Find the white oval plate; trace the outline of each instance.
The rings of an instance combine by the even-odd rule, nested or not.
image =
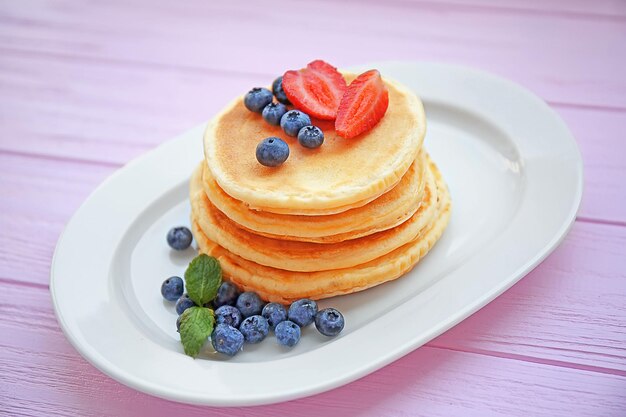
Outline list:
[[[198,126],[128,164],[100,185],[74,215],[58,242],[53,261],[50,288],[58,320],[69,342],[93,365],[120,382],[147,393],[182,402],[223,406],[265,404],[303,397],[341,386],[380,368],[436,337],[495,298],[535,267],[561,242],[574,220],[582,197],[582,160],[573,137],[559,117],[543,101],[512,82],[485,73],[461,67],[424,63],[382,63],[371,66],[413,88],[425,102],[428,124],[426,146],[449,184],[453,205],[451,221],[441,240],[421,263],[403,278],[367,291],[320,302],[320,307],[335,306],[345,314],[346,326],[341,335],[333,340],[319,335],[312,326],[305,330],[300,344],[291,350],[280,349],[272,335],[259,345],[247,346],[236,357],[226,360],[206,350],[198,360],[183,355],[175,325],[174,307],[161,299],[160,284],[169,275],[181,275],[195,254],[193,248],[178,254],[169,249],[164,239],[167,232],[173,225],[188,224],[187,182],[193,169],[202,158],[202,126]]]

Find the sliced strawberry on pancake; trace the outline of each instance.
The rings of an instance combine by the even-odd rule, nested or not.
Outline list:
[[[350,83],[341,100],[335,122],[335,129],[338,134],[345,138],[352,138],[370,130],[381,120],[387,109],[389,101],[387,89],[382,79],[378,70],[370,70],[360,75]]]
[[[287,97],[296,108],[318,119],[327,120],[334,120],[337,114],[337,110],[342,97],[346,89],[346,83],[342,75],[338,72],[336,68],[321,60],[315,60],[307,65],[307,67],[296,71],[294,70],[287,71],[283,76],[282,86]]]

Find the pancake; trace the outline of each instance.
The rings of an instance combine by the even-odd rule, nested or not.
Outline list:
[[[191,187],[191,203],[195,219],[209,239],[242,258],[267,266],[293,271],[310,272],[337,269],[355,266],[379,257],[413,240],[431,221],[436,212],[436,189],[434,175],[427,169],[427,180],[424,192],[424,198],[418,210],[408,220],[397,226],[371,235],[335,243],[320,243],[289,241],[261,236],[242,229],[214,206],[209,200],[203,190],[200,175],[201,168],[198,168],[193,177]]]
[[[248,111],[243,104],[243,97],[238,98],[229,105],[209,123],[204,138],[205,157],[212,176],[223,190],[232,197],[245,203],[254,209],[282,214],[297,214],[310,215],[335,213],[364,205],[381,195],[398,183],[418,154],[424,138],[426,123],[422,104],[415,94],[399,84],[385,79],[389,92],[389,107],[384,117],[372,130],[356,138],[348,139],[339,137],[334,130],[333,122],[312,121],[324,131],[325,143],[317,149],[308,149],[299,145],[296,138],[286,136],[279,126],[272,126],[265,122],[259,114]],[[290,156],[284,164],[274,168],[262,166],[256,159],[255,152],[257,144],[263,139],[270,136],[277,136],[285,140],[290,146]],[[346,78],[349,82],[355,76],[346,74]]]
[[[321,216],[284,215],[249,209],[246,204],[229,196],[217,184],[204,163],[202,171],[203,175],[202,185],[207,196],[214,206],[242,228],[260,235],[276,239],[323,243],[335,243],[368,235],[397,226],[412,216],[418,209],[422,198],[426,180],[425,171],[427,167],[425,152],[421,152],[398,184],[389,191],[364,206],[348,210],[337,214]]]
[[[360,291],[400,277],[413,268],[432,247],[440,237],[448,223],[451,211],[450,197],[447,188],[435,166],[431,163],[431,169],[436,177],[438,201],[436,214],[431,224],[414,240],[381,257],[360,265],[349,268],[314,272],[296,272],[264,266],[244,259],[228,251],[211,241],[204,233],[192,213],[192,229],[200,252],[216,257],[220,262],[225,278],[233,283],[243,291],[256,291],[263,300],[287,304],[301,298],[321,299]]]

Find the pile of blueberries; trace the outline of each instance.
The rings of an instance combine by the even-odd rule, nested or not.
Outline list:
[[[266,88],[254,88],[247,93],[244,98],[244,106],[252,112],[261,113],[264,120],[271,125],[280,126],[287,135],[297,137],[300,144],[307,148],[313,149],[321,146],[324,141],[324,134],[320,128],[312,125],[310,117],[305,113],[299,110],[287,110],[286,105],[291,105],[282,87],[282,76],[275,80],[272,86],[272,91]],[[273,167],[281,165],[289,157],[289,147],[287,143],[278,137],[268,137],[259,143],[256,149],[257,160],[263,165]],[[274,95],[279,103],[273,102]]]
[[[232,356],[241,350],[244,343],[259,343],[268,336],[270,329],[274,331],[278,344],[288,347],[293,347],[299,342],[301,335],[301,328],[314,323],[319,333],[330,337],[338,335],[343,329],[345,323],[343,315],[337,309],[329,308],[319,310],[316,302],[309,299],[301,299],[294,302],[287,308],[279,303],[265,303],[256,293],[250,291],[239,293],[236,287],[227,281],[220,285],[215,299],[203,306],[214,309],[216,325],[211,337],[212,345],[217,352]],[[176,324],[178,331],[180,327],[180,317],[185,310],[196,305],[184,291],[184,280],[176,275],[163,281],[160,294],[168,301],[176,302],[175,307],[178,317]],[[170,230],[167,237],[168,244],[173,248],[179,250],[187,248],[191,242],[191,233],[188,228],[178,227]]]

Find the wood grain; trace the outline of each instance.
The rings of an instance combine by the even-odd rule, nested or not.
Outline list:
[[[561,361],[567,366],[626,374],[626,352],[623,345],[626,337],[626,273],[622,253],[626,243],[626,228],[578,222],[561,247],[524,280],[452,331],[433,342],[437,346],[460,351],[471,351],[525,358],[530,360]],[[48,285],[50,262],[56,241],[66,222],[88,193],[115,168],[82,163],[44,159],[34,162],[29,157],[0,154],[0,170],[3,194],[8,197],[0,201],[0,207],[7,215],[0,220],[0,251],[3,257],[0,263],[0,278],[43,286]]]
[[[297,7],[287,0],[275,0],[270,11],[263,2],[232,1],[228,2],[189,1],[175,4],[165,0],[146,2],[94,2],[76,3],[69,0],[32,0],[23,2],[5,2],[1,17],[0,44],[5,45],[5,53],[25,51],[48,55],[60,59],[79,57],[106,65],[143,66],[159,66],[262,75],[272,77],[293,66],[297,67],[320,56],[339,66],[390,59],[433,60],[460,63],[483,68],[520,82],[548,100],[626,109],[626,80],[621,76],[626,70],[624,60],[626,27],[622,21],[570,18],[556,15],[526,14],[514,12],[491,14],[483,7],[451,7],[434,2],[398,3],[371,2],[364,8],[353,2],[300,2]],[[282,47],[272,38],[284,34],[298,34],[294,46]]]
[[[623,416],[626,409],[626,226],[626,167],[623,136],[626,125],[626,2],[618,0],[544,0],[538,3],[519,0],[367,0],[287,2],[226,2],[147,0],[97,2],[93,0],[0,0],[0,316],[0,416],[222,416],[331,415],[352,416]],[[579,220],[562,245],[544,263],[498,299],[440,337],[389,366],[352,384],[314,397],[267,407],[223,409],[182,405],[142,394],[113,381],[83,360],[63,337],[54,316],[47,287],[52,252],[63,227],[88,194],[107,176],[130,159],[207,118],[248,87],[265,84],[284,71],[320,57],[342,66],[389,59],[442,61],[478,67],[512,79],[544,98],[565,120],[579,143],[585,164],[585,195]]]
[[[197,416],[274,416],[278,415],[312,417],[322,415],[365,416],[527,416],[532,397],[532,416],[617,416],[626,406],[626,377],[507,359],[430,347],[422,347],[383,369],[344,387],[320,395],[276,405],[250,408],[221,409],[217,408],[185,406],[132,391],[103,375],[79,357],[60,332],[52,311],[48,292],[44,289],[4,284],[0,293],[0,315],[13,319],[0,321],[0,404],[4,406],[0,412],[12,416],[128,416],[147,415],[155,417],[176,415]]]
[[[3,124],[4,135],[0,137],[0,150],[36,155],[69,158],[120,165],[185,130],[208,119],[233,98],[251,86],[269,84],[272,78],[231,74],[210,74],[151,68],[108,66],[73,60],[59,60],[33,55],[19,56],[12,54],[0,61],[0,89],[4,91],[3,100],[6,105],[0,108],[0,120]],[[556,104],[555,108],[571,129],[584,155],[585,175],[585,199],[580,215],[589,219],[601,219],[616,222],[626,222],[626,181],[626,166],[620,153],[613,150],[621,144],[622,137],[611,132],[626,131],[626,112],[597,110]],[[212,92],[209,100],[204,92]]]

